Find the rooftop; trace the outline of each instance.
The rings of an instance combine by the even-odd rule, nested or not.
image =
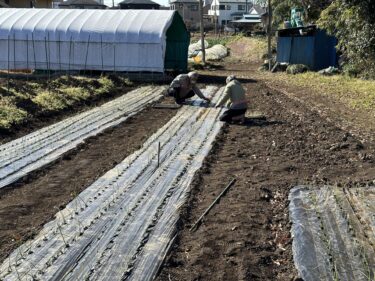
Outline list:
[[[59,7],[71,6],[71,5],[75,6],[74,5],[94,6],[99,6],[106,7],[106,5],[100,4],[97,2],[93,0],[69,0],[67,1],[61,2],[59,5]]]
[[[150,0],[125,0],[119,3],[120,4],[143,4],[156,5],[160,6],[161,5],[157,3]]]

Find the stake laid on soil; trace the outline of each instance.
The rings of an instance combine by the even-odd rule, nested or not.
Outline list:
[[[231,180],[231,181],[226,187],[216,198],[212,203],[199,218],[190,229],[190,231],[194,231],[198,228],[200,223],[202,220],[209,212],[213,207],[227,191],[236,181],[235,177],[234,179]]]

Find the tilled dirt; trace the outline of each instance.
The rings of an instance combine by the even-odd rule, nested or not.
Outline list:
[[[364,144],[350,134],[340,129],[303,105],[274,90],[268,89],[264,84],[248,80],[242,80],[247,90],[250,110],[262,113],[267,117],[266,121],[247,120],[245,125],[228,125],[222,132],[199,174],[195,178],[189,202],[184,207],[180,228],[176,241],[157,280],[161,281],[184,280],[296,280],[297,274],[292,260],[290,228],[287,197],[291,187],[298,184],[314,183],[319,184],[326,183],[342,186],[356,186],[368,183],[375,179],[375,154],[371,144]],[[202,225],[194,233],[188,230],[233,177],[238,180],[235,184],[205,218]],[[227,73],[223,71],[205,79],[221,81]],[[251,73],[243,73],[239,74],[251,77]]]
[[[83,190],[98,178],[140,147],[148,138],[175,115],[177,111],[169,109],[156,109],[149,107],[123,123],[96,136],[87,140],[75,150],[66,154],[62,158],[48,167],[34,173],[0,192],[0,262],[6,258],[8,254],[23,242],[37,234],[43,225],[52,219],[54,215]]]
[[[225,75],[235,73],[239,76],[247,89],[250,111],[265,114],[267,120],[247,120],[246,125],[228,125],[224,127],[203,167],[195,178],[189,202],[185,205],[176,241],[157,280],[294,280],[297,275],[292,259],[290,229],[287,198],[290,188],[297,184],[321,183],[343,186],[359,186],[375,180],[375,159],[373,143],[361,143],[359,139],[323,118],[304,104],[262,84],[254,79],[252,70],[248,70],[248,65],[227,65],[226,69],[214,71],[203,77],[202,82],[224,85]],[[175,114],[176,110],[147,109],[123,124],[95,138],[90,139],[86,143],[51,166],[14,185],[15,189],[9,189],[0,193],[0,260],[4,259],[11,250],[28,238],[32,237],[44,223],[49,221],[57,211],[91,183],[135,150],[155,131],[165,123]],[[233,177],[238,181],[211,211],[196,232],[190,232],[189,228],[211,203]]]

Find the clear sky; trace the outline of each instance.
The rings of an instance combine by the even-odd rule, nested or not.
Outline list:
[[[151,0],[161,5],[165,6],[169,6],[169,4],[168,0]],[[110,7],[112,7],[112,2],[113,4],[112,0],[104,0],[104,4]],[[120,2],[124,0],[114,0],[114,4],[116,5]]]

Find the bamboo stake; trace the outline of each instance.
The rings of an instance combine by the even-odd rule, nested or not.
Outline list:
[[[226,187],[213,202],[205,211],[194,224],[190,229],[190,231],[193,231],[197,229],[198,227],[198,226],[202,220],[209,212],[213,207],[220,199],[226,192],[236,181],[235,177],[234,179],[231,180],[231,181]]]
[[[158,142],[158,162],[157,166],[159,169],[160,163],[160,142]]]

